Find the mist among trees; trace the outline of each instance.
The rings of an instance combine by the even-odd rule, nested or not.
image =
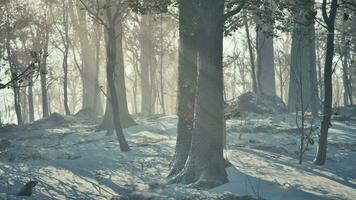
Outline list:
[[[0,0],[0,199],[192,199],[240,200],[253,199],[356,199],[356,46],[356,3],[352,0],[84,0]]]

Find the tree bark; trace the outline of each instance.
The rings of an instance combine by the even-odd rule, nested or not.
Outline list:
[[[256,22],[257,26],[256,35],[256,42],[257,64],[257,76],[258,90],[259,92],[270,96],[276,96],[275,79],[274,53],[272,30],[272,24],[261,24],[261,19],[257,19]],[[272,16],[272,12],[270,15]]]
[[[66,115],[70,115],[70,111],[68,103],[68,64],[69,44],[69,23],[68,14],[66,6],[65,1],[63,1],[63,16],[64,24],[63,22],[64,28],[64,34],[62,39],[63,39],[64,48],[63,67],[64,77],[63,82],[64,102],[64,107],[65,113]]]
[[[126,90],[125,71],[123,54],[122,33],[123,35],[122,28],[122,24],[117,22],[116,27],[118,35],[116,39],[116,53],[117,51],[116,59],[117,59],[114,71],[114,82],[116,90],[118,97],[118,104],[120,108],[119,116],[121,124],[123,128],[127,128],[132,126],[137,125],[135,121],[132,118],[128,110]],[[106,109],[101,128],[108,130],[112,130],[114,126],[112,118],[113,118],[113,112],[110,101],[106,104]],[[109,97],[111,93],[109,91],[108,95]],[[109,80],[108,83],[109,85]]]
[[[175,153],[170,170],[169,177],[172,177],[178,174],[184,167],[190,150],[192,134],[194,127],[194,108],[196,92],[197,70],[197,34],[195,24],[196,19],[197,20],[197,14],[198,0],[181,0],[179,6],[179,57],[178,80],[178,117],[177,136]]]
[[[94,52],[95,47],[93,43],[89,39],[90,35],[89,34],[86,13],[81,10],[81,7],[78,0],[76,5],[75,3],[74,5],[73,0],[68,0],[69,6],[69,15],[73,24],[76,36],[79,41],[82,61],[83,65],[83,105],[82,109],[89,109],[95,112],[98,108],[95,108],[96,88],[98,84],[95,80],[96,80],[95,51]]]
[[[45,34],[44,43],[42,49],[43,47],[43,53],[41,58],[39,62],[40,68],[40,76],[42,100],[42,114],[43,118],[45,118],[49,116],[49,109],[47,93],[47,59],[48,55],[49,35],[49,31],[46,27]]]
[[[289,89],[288,108],[290,112],[301,111],[301,105],[303,104],[306,109],[312,111],[313,115],[317,117],[318,109],[318,92],[316,68],[315,32],[315,28],[311,16],[313,15],[314,7],[314,2],[310,1],[309,3],[300,3],[295,14],[294,25],[292,36],[291,61],[290,80]],[[299,98],[303,95],[303,99]]]
[[[130,148],[124,136],[121,124],[120,116],[119,115],[120,111],[119,110],[118,97],[115,84],[115,68],[117,60],[117,46],[116,35],[117,33],[115,29],[115,23],[114,21],[109,19],[109,28],[107,31],[108,37],[108,43],[106,44],[107,62],[107,70],[106,74],[110,93],[110,97],[113,114],[113,121],[120,146],[121,151],[125,152],[130,150]],[[110,9],[107,9],[107,12],[110,12]],[[109,13],[106,15],[111,16]],[[121,34],[123,33],[118,33]]]
[[[198,50],[199,54],[198,61],[199,70],[197,83],[196,112],[195,126],[188,158],[183,169],[173,180],[173,182],[181,182],[187,184],[193,183],[199,187],[209,188],[228,182],[227,175],[225,168],[225,164],[223,156],[223,69],[222,60],[224,15],[223,17],[224,5],[224,0],[205,0],[199,7],[199,18],[198,23],[199,31]]]
[[[253,91],[254,93],[258,93],[258,87],[257,85],[256,74],[255,59],[252,45],[250,35],[246,13],[244,13],[244,23],[246,35],[248,47],[249,53],[250,62],[251,66],[251,73],[252,85]]]
[[[29,121],[30,123],[34,121],[35,120],[34,109],[33,94],[33,82],[32,78],[31,78],[28,88],[28,97],[29,113]]]
[[[141,31],[140,35],[141,53],[140,64],[141,62],[141,71],[140,75],[141,81],[141,112],[149,114],[153,114],[152,100],[153,98],[151,81],[152,77],[150,77],[151,73],[152,63],[151,61],[152,57],[152,50],[153,52],[151,41],[152,33],[150,19],[151,15],[143,15],[141,20],[140,27]]]
[[[18,65],[16,63],[16,55],[13,55],[11,51],[11,32],[10,23],[7,15],[7,19],[5,24],[6,26],[6,40],[5,42],[7,54],[7,58],[9,63],[11,76],[13,80],[17,75],[17,70]],[[16,80],[12,83],[12,87],[14,94],[14,106],[16,114],[17,120],[18,125],[22,125],[24,123],[23,120],[21,108],[21,103],[20,90],[18,82],[18,80]]]
[[[332,77],[334,50],[334,42],[335,24],[335,20],[337,12],[338,5],[336,0],[332,0],[330,12],[329,16],[327,16],[326,5],[326,0],[323,0],[322,11],[323,9],[323,18],[327,25],[327,32],[328,30],[327,39],[327,45],[325,61],[324,70],[324,90],[325,94],[324,99],[324,103],[323,118],[321,123],[321,127],[319,141],[316,156],[314,160],[314,164],[321,165],[325,164],[327,153],[327,144],[328,130],[330,125],[330,121],[332,110]]]
[[[350,40],[349,42],[346,38],[346,32],[347,28],[345,22],[343,22],[343,30],[341,36],[341,48],[342,66],[343,76],[344,96],[344,106],[347,106],[348,104],[353,105],[352,92],[351,84],[349,78],[349,68],[348,63],[350,51]]]

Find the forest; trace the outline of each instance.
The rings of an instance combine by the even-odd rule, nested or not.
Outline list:
[[[39,200],[52,199],[89,200],[93,199],[126,200],[345,200],[356,200],[356,0],[0,0],[0,200],[27,199]]]

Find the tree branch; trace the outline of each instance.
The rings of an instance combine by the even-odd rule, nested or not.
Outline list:
[[[224,21],[228,20],[229,18],[237,14],[241,11],[245,4],[246,0],[242,0],[238,6],[234,9],[224,14],[223,19],[224,17]]]
[[[89,6],[84,3],[83,0],[79,0],[84,7],[91,16],[97,21],[101,24],[107,29],[109,29],[108,25],[105,23],[103,19],[98,16],[98,13],[94,13],[89,7]]]

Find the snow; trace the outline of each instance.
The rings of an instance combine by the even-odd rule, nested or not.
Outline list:
[[[139,125],[123,130],[133,151],[125,153],[120,152],[115,134],[107,135],[105,131],[94,132],[95,126],[91,123],[71,116],[66,118],[68,125],[43,129],[21,131],[11,134],[0,133],[0,139],[8,139],[13,146],[0,152],[0,198],[7,192],[9,199],[17,199],[13,194],[24,184],[30,180],[36,180],[40,183],[35,187],[32,197],[18,199],[108,199],[119,196],[131,195],[132,199],[144,199],[149,197],[153,199],[213,199],[220,194],[231,193],[240,196],[248,195],[254,197],[274,200],[295,199],[311,200],[316,199],[335,199],[352,200],[356,198],[356,123],[350,122],[333,122],[329,137],[328,159],[325,166],[316,166],[311,163],[316,151],[316,145],[311,146],[305,153],[303,165],[298,165],[299,136],[295,124],[295,115],[291,114],[265,115],[248,115],[241,119],[227,120],[227,137],[228,147],[224,155],[233,165],[227,169],[230,182],[226,184],[207,191],[194,189],[181,185],[167,185],[165,181],[169,168],[169,164],[174,152],[177,118],[176,116],[157,117],[153,118],[135,117]],[[314,125],[318,125],[320,121],[314,120]],[[305,125],[310,126],[310,119]]]

